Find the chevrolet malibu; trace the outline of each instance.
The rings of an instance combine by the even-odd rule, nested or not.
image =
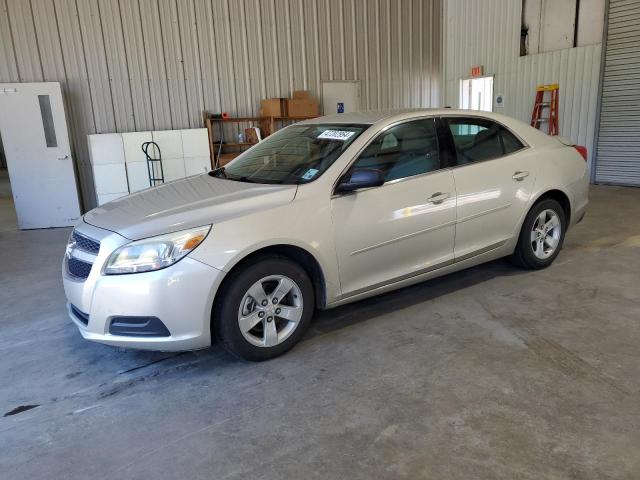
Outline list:
[[[206,348],[215,340],[235,356],[251,360],[265,360],[286,352],[301,339],[316,309],[331,308],[507,256],[521,268],[538,269],[550,266],[560,251],[567,230],[583,218],[588,201],[587,150],[561,138],[550,136],[511,118],[491,113],[447,110],[369,112],[328,116],[293,124],[269,137],[224,166],[206,174],[175,181],[119,199],[88,212],[71,233],[63,263],[63,279],[69,314],[85,339],[116,346],[170,351]]]

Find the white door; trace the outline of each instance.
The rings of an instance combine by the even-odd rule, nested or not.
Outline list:
[[[536,160],[531,150],[525,149],[523,143],[505,127],[490,120],[476,117],[451,117],[443,119],[448,127],[443,131],[450,132],[455,154],[452,170],[457,192],[457,221],[454,254],[457,261],[498,248],[515,235],[519,220],[523,215],[532,191],[535,179]]]
[[[488,76],[484,77],[480,77],[460,80],[460,99],[459,104],[461,109],[466,109],[486,111],[490,112],[493,111],[493,76]]]
[[[344,295],[353,295],[362,291],[423,273],[452,263],[455,230],[456,198],[452,172],[441,168],[436,132],[433,119],[407,122],[388,129],[379,135],[363,152],[351,168],[375,168],[384,172],[386,183],[381,186],[334,197],[331,202],[332,215],[342,291]]]
[[[0,133],[5,152],[10,181],[20,229],[28,229],[71,226],[81,217],[73,160],[71,154],[60,84],[56,82],[41,83],[10,83],[0,84]]]

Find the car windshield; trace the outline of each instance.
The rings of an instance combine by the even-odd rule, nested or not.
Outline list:
[[[210,173],[215,176],[232,180],[256,183],[285,184],[297,184],[310,182],[321,176],[341,154],[369,125],[343,124],[318,124],[314,125],[294,125],[281,130],[262,141],[223,168]]]

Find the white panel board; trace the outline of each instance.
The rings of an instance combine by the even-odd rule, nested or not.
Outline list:
[[[152,134],[153,141],[157,143],[160,149],[162,159],[181,158],[183,157],[182,138],[181,134],[179,130],[167,130],[163,131],[153,131]]]
[[[142,150],[142,144],[146,142],[152,141],[152,133],[148,131],[146,132],[133,132],[123,133],[122,136],[124,147],[124,154],[126,163],[133,162],[137,162],[146,161],[147,157]]]
[[[186,176],[196,175],[208,172],[211,169],[210,164],[210,158],[207,154],[207,156],[191,157],[184,157],[185,172]]]
[[[165,181],[165,183],[171,181],[177,180],[185,177],[185,166],[183,157],[176,159],[163,159],[162,163]]]
[[[206,128],[201,128],[199,129],[195,129],[181,130],[181,136],[183,152],[184,157],[208,156],[210,154],[209,145],[208,133]]]
[[[103,194],[128,193],[128,188],[126,171],[124,163],[114,163],[112,164],[101,164],[93,165],[93,171],[96,193],[99,194]]]
[[[117,164],[121,164],[125,162],[125,153],[122,135],[116,133],[114,134],[98,134],[88,135],[88,139],[90,159],[91,165]]]
[[[126,163],[127,176],[129,191],[132,193],[151,187],[150,186],[147,162],[130,162]]]
[[[96,203],[100,206],[117,199],[125,196],[129,194],[127,193],[116,193],[112,194],[99,194],[97,195],[98,203]]]

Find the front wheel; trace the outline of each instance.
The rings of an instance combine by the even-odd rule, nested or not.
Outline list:
[[[219,293],[220,301],[216,302],[213,319],[213,330],[216,337],[227,351],[238,357],[253,361],[262,361],[281,355],[294,346],[302,337],[313,315],[315,301],[312,283],[303,268],[287,258],[274,256],[258,258],[252,263],[231,274]]]
[[[557,256],[563,244],[566,228],[566,218],[563,208],[556,200],[546,199],[535,204],[525,218],[515,251],[511,258],[512,262],[518,266],[530,269],[540,269],[545,268],[551,264]]]

